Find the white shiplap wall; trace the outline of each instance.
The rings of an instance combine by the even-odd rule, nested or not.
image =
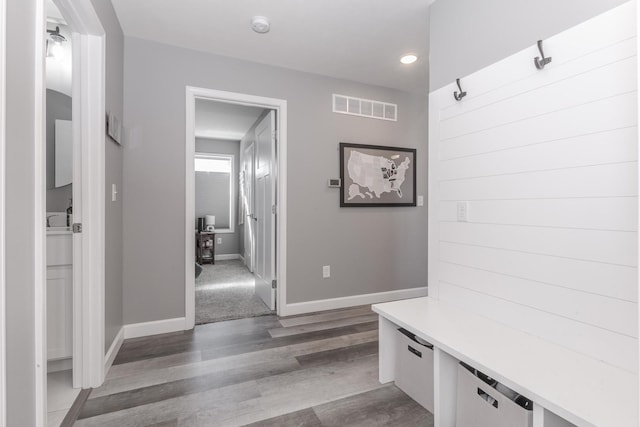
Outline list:
[[[429,294],[623,369],[636,372],[638,363],[638,208],[638,138],[637,119],[636,2],[630,2],[543,42],[545,53],[554,60],[541,72],[534,67],[533,58],[539,55],[536,45],[460,80],[468,96],[458,103],[454,98],[455,83],[430,94]],[[469,202],[468,222],[457,222],[457,202]]]

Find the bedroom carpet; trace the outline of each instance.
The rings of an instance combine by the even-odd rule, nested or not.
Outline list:
[[[268,307],[255,294],[254,276],[248,270],[240,260],[230,260],[226,261],[216,261],[216,264],[203,264],[203,272],[196,280],[195,284],[196,292],[196,324],[200,324],[272,314]]]

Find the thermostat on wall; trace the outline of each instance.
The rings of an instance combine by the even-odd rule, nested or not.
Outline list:
[[[341,180],[340,178],[330,179],[332,178],[328,179],[328,187],[333,188],[340,188],[341,186]]]

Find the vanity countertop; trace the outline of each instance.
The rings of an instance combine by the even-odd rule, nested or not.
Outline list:
[[[47,227],[46,230],[47,235],[57,235],[72,234],[70,227],[63,226],[65,227],[59,226],[61,227]]]

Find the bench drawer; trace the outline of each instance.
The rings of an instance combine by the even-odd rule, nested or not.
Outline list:
[[[479,378],[460,364],[458,368],[457,391],[457,420],[456,427],[532,427],[532,411],[526,409],[514,402],[511,398],[504,395],[499,391]]]
[[[421,344],[410,338],[413,334],[399,329],[398,345],[396,361],[395,378],[395,384],[409,396],[433,414],[434,406],[433,357],[433,350],[428,346]]]

